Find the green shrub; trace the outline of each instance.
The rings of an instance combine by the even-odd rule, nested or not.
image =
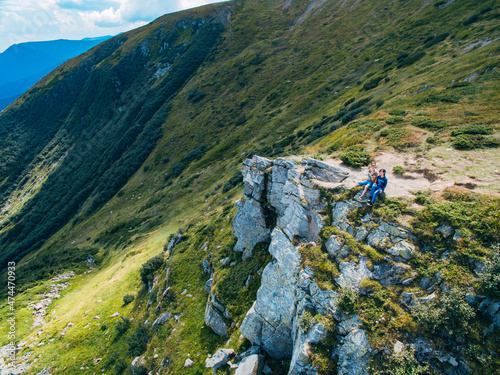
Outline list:
[[[153,275],[154,271],[158,270],[163,264],[164,260],[162,255],[158,255],[151,258],[142,265],[140,271],[141,281],[142,279],[143,283],[147,285],[149,281],[153,281]]]
[[[411,54],[410,54],[403,52],[397,57],[397,63],[398,61],[397,69],[403,68],[403,67],[411,65],[415,63],[424,57],[426,53],[423,51],[418,51]]]
[[[429,365],[422,366],[416,359],[414,355],[414,349],[412,348],[408,349],[404,348],[401,352],[397,353],[393,353],[390,359],[391,374],[396,375],[418,375],[426,373],[429,369]]]
[[[131,336],[127,338],[128,350],[128,355],[135,357],[142,355],[146,351],[147,347],[148,334],[148,330],[145,325],[140,324],[135,331]]]
[[[135,367],[133,372],[134,374],[135,375],[148,375],[149,371],[147,367],[143,365],[140,365]]]
[[[120,374],[124,372],[127,367],[128,367],[126,362],[125,360],[120,358],[121,359],[116,360],[116,363],[114,369],[116,373],[116,374]]]
[[[116,325],[116,328],[118,335],[122,335],[123,334],[127,331],[130,326],[130,321],[128,318],[121,316],[120,315],[121,320],[118,321]]]
[[[384,100],[380,99],[379,99],[375,101],[375,104],[377,108],[379,108],[384,104]]]
[[[461,134],[482,135],[488,135],[493,134],[493,130],[490,126],[486,125],[467,125],[469,126],[462,127],[458,129],[453,130],[451,134],[452,136],[456,136]]]
[[[127,305],[133,301],[135,297],[133,294],[125,294],[123,297],[123,301],[124,305]]]
[[[358,146],[352,146],[340,154],[340,158],[344,164],[355,168],[359,168],[362,166],[370,165],[369,164],[371,161],[371,157],[369,153],[362,147]]]
[[[387,77],[376,77],[367,82],[363,85],[362,90],[366,90],[367,91],[377,87],[379,84],[379,82],[385,78]]]
[[[348,314],[353,314],[357,309],[358,305],[359,293],[355,289],[349,288],[341,288],[340,293],[338,297],[337,304],[337,308],[344,312]]]
[[[458,103],[460,99],[457,95],[443,92],[439,92],[441,93],[433,93],[429,94],[426,98],[423,99],[423,102],[428,103],[437,103],[441,102],[446,103]]]
[[[403,176],[405,172],[404,168],[400,166],[394,166],[393,169],[393,173],[399,175]]]
[[[188,94],[188,100],[189,100],[193,103],[195,103],[203,99],[206,95],[207,94],[195,88]]]
[[[413,136],[411,131],[405,128],[394,128],[390,129],[384,129],[379,135],[383,137],[387,137],[386,144],[395,148],[396,149],[401,150],[406,148],[415,146],[417,143],[416,139]]]
[[[455,138],[453,139],[452,144],[455,149],[460,150],[466,150],[471,149],[478,148],[482,147],[484,138],[480,135],[472,135],[460,134]]]
[[[400,116],[389,116],[390,117],[386,117],[384,120],[387,124],[391,125],[403,122],[404,121],[404,117]]]
[[[234,173],[234,175],[223,185],[222,192],[224,194],[228,192],[228,191],[237,186],[243,182],[243,177],[241,171],[238,171]]]
[[[187,167],[188,166],[184,163],[177,163],[173,165],[172,165],[169,172],[165,177],[167,178],[172,177],[178,177]]]
[[[408,112],[406,110],[400,109],[394,109],[390,111],[389,110],[389,115],[394,116],[406,116]]]
[[[430,137],[426,138],[426,143],[431,144],[438,144],[440,143],[440,139],[437,137]]]
[[[467,26],[478,21],[479,21],[479,15],[477,14],[475,14],[471,16],[470,17],[463,21],[463,25],[466,26]]]
[[[355,119],[357,115],[363,112],[368,108],[366,107],[360,107],[353,110],[352,110],[341,117],[341,120],[343,124],[346,124]]]
[[[485,270],[481,276],[481,280],[483,283],[483,287],[486,293],[496,299],[500,299],[500,245],[496,244],[491,248],[493,253],[490,259],[486,260],[485,265]]]
[[[412,312],[413,316],[419,321],[426,330],[432,333],[436,333],[442,331],[455,335],[460,334],[466,334],[469,330],[469,322],[475,315],[474,311],[467,303],[465,299],[465,292],[455,288],[441,295],[439,299],[422,304],[418,304]]]
[[[424,40],[424,48],[429,48],[434,45],[446,39],[449,35],[449,33],[443,33],[441,34],[440,34],[432,36],[429,37]]]
[[[317,283],[323,289],[333,289],[333,278],[340,276],[337,266],[329,257],[328,253],[324,252],[319,246],[306,246],[308,245],[299,247],[302,263],[304,267],[310,267],[314,272]]]
[[[300,314],[299,326],[302,332],[306,332],[313,326],[314,322],[314,317],[310,310],[309,309],[305,309],[301,315]]]
[[[428,118],[420,118],[412,120],[412,124],[418,127],[432,129],[441,129],[450,125],[447,121],[441,120],[435,120]]]

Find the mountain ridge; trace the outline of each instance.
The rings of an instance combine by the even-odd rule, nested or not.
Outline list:
[[[207,372],[203,360],[226,344],[240,354],[251,345],[240,337],[239,327],[257,296],[265,266],[275,261],[266,244],[255,245],[253,258],[244,259],[235,249],[236,202],[248,189],[242,191],[240,166],[257,154],[274,160],[334,160],[361,174],[360,167],[382,156],[394,184],[400,179],[442,180],[449,182],[445,190],[425,191],[404,190],[404,196],[389,195],[374,207],[370,231],[382,222],[411,227],[418,239],[414,257],[404,267],[409,285],[381,287],[377,284],[361,286],[363,310],[358,312],[373,351],[369,365],[381,373],[400,359],[383,354],[398,340],[410,345],[419,333],[427,340],[438,331],[443,347],[461,345],[456,337],[411,312],[403,300],[405,293],[423,293],[432,285],[438,285],[437,310],[445,311],[448,288],[461,288],[494,304],[496,299],[475,268],[494,260],[500,180],[496,176],[498,137],[498,7],[463,0],[447,3],[373,1],[267,2],[248,0],[212,5],[162,17],[148,25],[116,37],[55,69],[0,115],[0,200],[2,208],[0,235],[3,262],[17,261],[20,317],[17,335],[29,343],[20,353],[32,351],[42,356],[30,371],[78,372],[80,367],[107,373],[139,371],[194,374]],[[347,259],[333,257],[324,247],[330,236],[322,236],[314,246],[300,236],[288,238],[297,251],[300,247],[301,269],[311,266],[322,292],[338,292],[337,274],[342,264],[367,256],[373,265],[382,264],[387,248],[368,248],[350,242],[352,233],[329,229],[354,250]],[[472,326],[466,350],[449,352],[474,373],[495,367],[498,345],[490,336],[480,338],[488,318],[475,307],[476,320],[461,316]],[[77,276],[57,304],[48,308],[47,322],[39,338],[31,329],[31,302],[53,276],[73,270]],[[357,191],[349,185],[342,191],[319,190],[326,206],[318,210],[328,225],[335,202],[350,202]],[[449,362],[410,356],[405,348],[408,364],[432,365],[432,371],[458,370]],[[315,347],[311,358],[321,371],[335,345],[329,335],[325,346]],[[344,224],[362,229],[365,206],[352,210]],[[227,338],[214,333],[205,316],[216,316],[226,325]],[[262,225],[279,231],[272,205],[265,206]],[[289,373],[291,363],[265,357],[274,373]],[[303,327],[307,328],[319,312],[305,309]],[[485,363],[473,358],[473,350],[486,356]],[[466,238],[461,243],[439,231]],[[57,360],[48,354],[55,349],[62,355]],[[326,315],[317,319],[331,328]],[[402,165],[391,165],[389,154]],[[397,322],[386,325],[379,317]],[[466,298],[458,295],[459,307]],[[490,38],[490,44],[475,43]],[[134,295],[130,303],[124,295]]]

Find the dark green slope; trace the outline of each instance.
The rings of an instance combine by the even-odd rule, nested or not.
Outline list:
[[[158,20],[151,26],[114,38],[76,61],[62,66],[41,84],[31,90],[0,118],[2,161],[2,196],[4,200],[14,187],[18,187],[30,167],[41,153],[48,159],[62,161],[33,199],[5,225],[11,228],[2,239],[2,263],[9,259],[17,259],[39,246],[78,212],[90,196],[89,213],[98,208],[117,192],[149,155],[161,133],[159,126],[164,122],[169,110],[168,102],[200,65],[223,30],[223,25],[214,18],[223,7],[209,7],[193,16],[185,15],[186,19],[170,19]]]

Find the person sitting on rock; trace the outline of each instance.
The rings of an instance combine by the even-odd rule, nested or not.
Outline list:
[[[368,190],[368,189],[372,189],[371,188],[376,181],[378,176],[378,174],[375,170],[375,172],[371,173],[371,177],[365,181],[357,183],[359,184],[360,186],[365,185],[365,187],[361,195],[360,194],[360,198],[363,198]]]
[[[377,197],[377,195],[384,191],[387,185],[388,180],[387,179],[385,175],[386,174],[386,170],[382,168],[379,172],[380,174],[377,178],[375,183],[372,185],[370,199],[372,200],[368,203],[369,207],[373,205]]]
[[[362,199],[366,193],[369,188],[371,188],[378,174],[377,173],[375,169],[376,167],[376,163],[372,161],[371,166],[371,170],[367,172],[368,178],[366,181],[360,182],[357,184],[361,186],[365,185],[363,192],[360,196]]]

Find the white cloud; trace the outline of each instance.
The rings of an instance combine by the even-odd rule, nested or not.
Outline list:
[[[69,39],[79,39],[104,35],[114,35],[143,25],[167,13],[195,7],[215,2],[220,0],[62,0],[0,0],[0,53],[12,44],[38,40]]]

